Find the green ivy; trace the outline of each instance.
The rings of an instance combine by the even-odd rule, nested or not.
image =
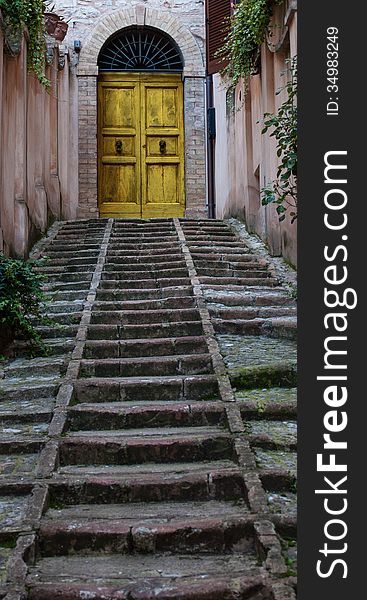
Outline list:
[[[46,0],[0,0],[0,8],[3,12],[5,25],[16,31],[26,26],[28,30],[29,38],[27,46],[27,51],[28,69],[35,74],[42,85],[49,87],[50,83],[45,74],[45,52],[46,48],[44,30],[44,14],[46,7]]]
[[[30,341],[31,354],[40,353],[45,353],[46,349],[45,345],[40,336],[35,329],[33,323],[33,318],[44,320],[42,310],[46,303],[46,298],[42,289],[42,285],[45,277],[37,273],[34,269],[35,262],[13,259],[0,254],[0,327],[6,327],[11,329],[15,334],[22,333]]]
[[[260,47],[264,41],[269,30],[270,21],[273,13],[274,6],[282,4],[285,0],[241,0],[234,10],[234,14],[230,19],[228,30],[223,47],[219,51],[218,56],[224,61],[228,61],[222,72],[230,82],[230,87],[234,88],[241,79],[243,79],[246,87],[250,77],[256,73],[258,59],[260,51]]]
[[[290,60],[286,61],[290,66],[290,77],[285,86],[278,90],[277,95],[286,89],[287,97],[276,114],[266,113],[264,117],[264,126],[262,133],[272,130],[270,136],[276,139],[277,156],[280,160],[276,180],[261,190],[262,196],[262,204],[267,205],[274,202],[277,206],[277,211],[280,221],[284,221],[286,212],[290,207],[291,224],[298,218],[296,210],[297,204],[297,106],[296,102],[297,96],[297,56]]]

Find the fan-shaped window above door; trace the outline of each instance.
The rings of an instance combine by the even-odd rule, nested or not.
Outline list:
[[[183,64],[179,49],[170,37],[163,32],[152,28],[138,27],[133,27],[122,30],[107,41],[101,50],[98,61],[99,70],[102,72],[111,71],[140,71],[179,72],[183,70]]]

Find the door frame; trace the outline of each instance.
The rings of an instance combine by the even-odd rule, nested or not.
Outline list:
[[[184,216],[186,208],[185,179],[185,126],[184,103],[184,88],[182,78],[182,73],[134,72],[124,71],[126,72],[103,72],[99,74],[97,81],[98,92],[97,127],[97,174],[98,206],[100,217],[105,216],[101,213],[102,197],[101,182],[102,162],[102,131],[101,104],[103,83],[116,83],[117,88],[119,82],[139,82],[140,106],[136,111],[139,116],[140,129],[138,133],[136,157],[139,162],[137,166],[139,178],[138,183],[138,195],[141,199],[140,218],[152,218],[179,217]],[[172,212],[169,207],[165,208],[165,204],[161,203],[156,210],[157,215],[152,214],[147,217],[143,217],[144,206],[146,206],[146,191],[145,186],[147,178],[146,174],[147,170],[145,112],[145,97],[141,93],[143,86],[156,85],[162,85],[162,83],[172,88],[179,83],[181,99],[178,104],[179,110],[180,131],[178,141],[178,154],[180,158],[179,164],[181,165],[178,182],[180,196],[182,200],[178,205],[178,210]],[[131,218],[122,214],[120,218]]]

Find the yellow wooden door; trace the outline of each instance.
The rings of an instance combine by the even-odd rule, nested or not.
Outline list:
[[[138,73],[134,74],[109,73],[101,75],[99,83],[99,168],[98,172],[100,217],[142,218],[157,217],[184,217],[185,206],[184,175],[183,104],[183,89],[180,75],[166,75]]]

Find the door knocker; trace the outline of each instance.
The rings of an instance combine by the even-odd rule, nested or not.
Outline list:
[[[163,154],[166,152],[166,142],[165,140],[161,140],[160,139],[159,144],[160,153]]]
[[[123,142],[120,140],[116,140],[115,145],[115,147],[116,153],[121,154],[123,147]]]

